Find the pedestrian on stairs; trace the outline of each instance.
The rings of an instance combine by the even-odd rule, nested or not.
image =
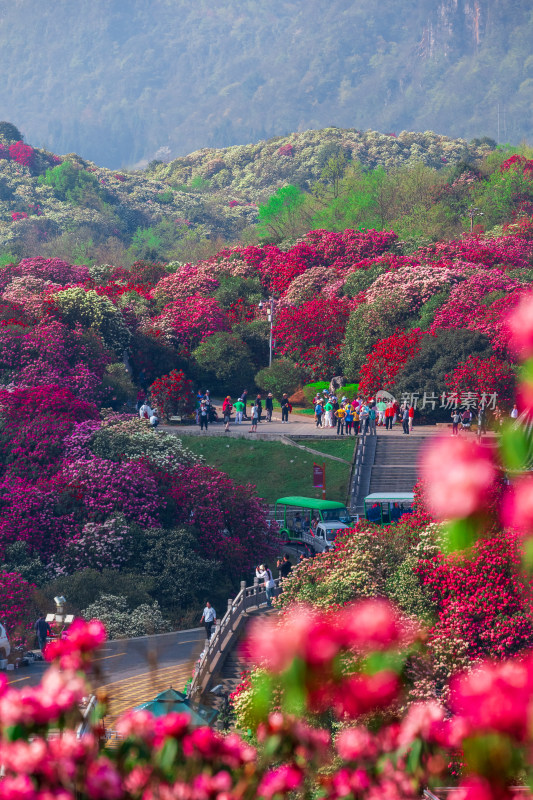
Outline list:
[[[263,580],[266,592],[267,607],[271,608],[272,604],[272,592],[275,587],[275,582],[271,571],[268,567],[268,565],[263,564],[256,567],[256,577]]]
[[[209,601],[206,601],[206,603],[200,623],[203,624],[206,630],[206,637],[209,642],[212,634],[212,629],[213,625],[216,625],[216,612]]]

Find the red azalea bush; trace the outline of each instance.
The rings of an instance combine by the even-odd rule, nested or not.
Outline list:
[[[497,402],[501,405],[511,405],[515,396],[515,385],[516,375],[510,364],[494,356],[484,359],[471,355],[463,362],[458,365],[452,374],[446,376],[446,387],[451,392],[455,392],[459,396],[463,393],[471,393],[479,402],[483,395],[497,394]]]
[[[371,396],[381,389],[390,389],[393,385],[397,374],[410,358],[414,356],[420,349],[420,341],[424,333],[419,329],[412,329],[406,332],[398,329],[393,335],[377,342],[368,356],[366,362],[360,370],[360,377],[359,392],[364,396]]]
[[[33,164],[35,156],[35,150],[30,146],[25,144],[21,141],[14,143],[9,146],[9,155],[12,160],[21,165],[31,167]]]
[[[174,503],[177,523],[190,524],[198,531],[200,548],[207,557],[222,560],[232,576],[237,577],[247,574],[256,565],[258,552],[266,561],[277,553],[277,542],[272,536],[266,521],[265,506],[255,494],[253,485],[238,486],[225,474],[205,465],[196,465],[182,469],[166,490]]]
[[[58,321],[45,319],[35,326],[0,327],[0,376],[6,383],[10,381],[21,386],[54,385],[69,389],[82,399],[91,401],[97,399],[100,393],[101,381],[110,358],[99,337],[76,330],[72,331]]]
[[[214,333],[221,331],[229,331],[231,326],[227,315],[215,299],[195,295],[186,299],[177,300],[165,306],[162,310],[161,314],[152,320],[152,329],[175,344],[182,355],[187,355],[203,340]]]
[[[533,645],[533,602],[530,584],[521,571],[521,548],[517,536],[507,532],[497,534],[476,544],[470,555],[454,554],[447,556],[441,553],[432,558],[419,560],[417,571],[423,585],[428,591],[438,610],[438,620],[428,633],[430,639],[448,637],[452,640],[459,638],[467,644],[469,657],[505,658],[523,651]]]
[[[335,359],[342,343],[347,322],[350,312],[350,302],[345,298],[318,298],[303,303],[298,307],[282,307],[278,312],[274,329],[274,337],[277,343],[277,353],[281,356],[286,356],[299,363],[304,363],[306,354],[311,348],[324,348],[328,351],[335,351]]]
[[[47,561],[63,548],[65,542],[72,538],[76,530],[75,495],[59,477],[49,480],[41,479],[37,484],[18,477],[9,476],[0,481],[0,551],[3,557],[6,545],[19,541],[26,542],[30,554],[37,554]]]
[[[57,473],[62,455],[64,439],[73,430],[75,423],[98,419],[98,411],[94,405],[80,400],[68,389],[52,385],[45,385],[36,387],[15,389],[11,391],[0,390],[0,418],[3,424],[0,433],[0,463],[7,474],[37,479]]]
[[[304,241],[311,245],[319,256],[323,264],[331,267],[339,274],[344,274],[352,268],[363,259],[371,259],[381,255],[392,247],[399,237],[392,231],[377,231],[372,229],[363,231],[348,229],[341,232],[334,232],[321,229],[311,231],[304,236]]]
[[[151,385],[149,389],[153,404],[159,413],[169,420],[171,416],[184,416],[191,413],[194,409],[195,405],[195,396],[193,390],[192,382],[186,378],[183,371],[174,370],[169,374],[159,378]]]
[[[2,608],[2,622],[5,626],[10,642],[12,646],[25,640],[31,628],[31,618],[33,610],[33,595],[36,587],[29,583],[17,572],[0,572],[0,608]]]

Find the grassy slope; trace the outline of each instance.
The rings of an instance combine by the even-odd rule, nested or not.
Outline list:
[[[267,442],[259,440],[251,442],[241,439],[226,440],[221,437],[182,436],[183,444],[195,453],[202,455],[207,464],[223,471],[239,484],[251,483],[255,485],[260,496],[270,503],[283,496],[298,495],[313,497],[321,497],[321,490],[312,489],[312,470],[314,461],[321,461],[319,456],[276,442]],[[350,470],[348,465],[326,459],[327,499],[345,501]],[[353,452],[354,442],[336,441],[323,442],[306,441],[305,445],[349,460]]]

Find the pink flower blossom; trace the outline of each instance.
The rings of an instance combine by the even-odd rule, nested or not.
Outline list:
[[[518,306],[508,318],[508,325],[511,331],[512,336],[511,341],[511,346],[520,358],[525,359],[533,356],[533,292],[523,298]]]
[[[443,438],[432,443],[424,450],[420,461],[421,477],[425,484],[426,501],[430,510],[438,519],[445,520],[467,517],[487,505],[489,492],[496,478],[496,470],[489,450],[475,443],[455,437],[451,439]]]

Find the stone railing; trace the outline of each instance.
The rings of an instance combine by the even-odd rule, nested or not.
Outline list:
[[[246,582],[242,580],[240,591],[234,599],[229,599],[227,611],[221,621],[214,627],[211,638],[199,658],[188,692],[191,697],[198,698],[206,691],[211,678],[222,666],[225,658],[237,642],[243,627],[248,612],[257,609],[261,604],[266,603],[266,591],[263,583],[259,584],[259,580],[255,578],[253,586],[246,586]],[[275,579],[276,587],[272,591],[273,597],[280,592],[279,579]]]

